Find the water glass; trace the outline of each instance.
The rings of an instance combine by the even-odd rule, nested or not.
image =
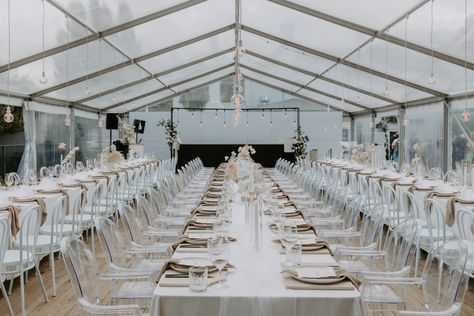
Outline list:
[[[189,268],[189,287],[190,291],[195,292],[203,292],[207,290],[208,272],[208,268],[204,266],[193,266]]]
[[[296,243],[290,248],[286,250],[286,258],[287,264],[293,266],[297,266],[301,264],[302,249],[302,245],[300,243]]]

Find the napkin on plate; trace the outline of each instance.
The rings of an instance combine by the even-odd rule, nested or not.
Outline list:
[[[345,269],[339,267],[333,268],[318,268],[309,268],[302,271],[287,269],[281,272],[286,276],[285,281],[285,286],[289,289],[325,289],[327,285],[334,285],[342,282],[341,287],[336,286],[328,287],[327,289],[333,289],[338,290],[359,288],[361,281],[355,277]],[[353,287],[348,287],[346,283],[350,283]],[[315,285],[315,287],[307,286],[309,285]],[[298,283],[293,282],[298,280]],[[328,269],[334,270],[332,272]]]

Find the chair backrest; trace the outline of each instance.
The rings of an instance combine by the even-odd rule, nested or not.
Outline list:
[[[444,178],[443,171],[442,173],[441,168],[437,167],[435,168],[431,168],[429,172],[429,177],[433,179],[439,180]]]
[[[383,232],[383,224],[384,226],[386,212],[383,205],[378,205],[369,213],[365,213],[363,219],[361,226],[361,236],[360,238],[362,246],[367,246],[379,243],[380,237]]]
[[[7,247],[8,248],[10,232],[10,221],[9,216],[5,213],[0,213],[0,271],[3,271],[3,267],[4,257]]]
[[[98,286],[97,278],[99,274],[99,271],[96,259],[94,255],[87,247],[81,239],[73,237],[66,237],[61,242],[61,253],[66,266],[69,278],[70,279],[77,297],[85,299],[88,302],[92,304],[98,304],[100,301],[100,292]]]
[[[405,213],[405,215],[409,218],[420,218],[420,214],[418,205],[414,196],[411,192],[403,192],[402,195],[402,209]]]
[[[16,237],[18,240],[20,249],[28,249],[27,255],[36,253],[37,240],[41,223],[41,217],[42,211],[40,205],[34,205],[25,210],[20,213],[20,217],[19,230],[16,235]],[[23,254],[24,252],[20,251],[20,261],[24,261]],[[27,257],[28,262],[31,258]]]
[[[380,185],[378,181],[371,180],[373,181],[369,181],[370,196],[374,203],[374,205],[372,205],[372,207],[377,205],[382,204],[382,190]]]
[[[391,185],[385,184],[382,188],[382,203],[385,208],[387,212],[386,216],[390,221],[391,225],[397,226],[402,221],[399,219],[403,218],[399,206],[396,192]]]
[[[143,237],[143,232],[146,228],[147,224],[140,220],[139,215],[136,210],[135,210],[130,206],[124,203],[123,202],[119,208],[119,211],[125,228],[129,238],[133,242],[140,243]]]
[[[432,246],[435,241],[442,242],[444,243],[446,240],[446,232],[445,213],[442,208],[438,201],[431,199],[426,199],[424,204],[425,216],[428,228],[430,243]]]
[[[468,258],[474,254],[468,252],[468,247],[465,241],[454,240],[443,244],[428,256],[422,276],[422,286],[424,298],[424,309],[429,312],[445,311],[450,308],[455,304],[461,304],[465,293],[470,276],[472,272],[472,267],[467,266]]]
[[[415,253],[416,251],[416,246],[419,236],[421,228],[419,222],[415,219],[407,219],[399,224],[393,231],[391,231],[384,246],[384,250],[388,253],[385,257],[385,267],[387,271],[399,271],[405,269],[409,269]]]
[[[459,209],[456,213],[456,219],[459,237],[460,239],[472,241],[474,240],[474,212],[471,210],[463,209]]]
[[[63,229],[66,212],[67,205],[65,196],[60,196],[53,206],[51,211],[48,214],[48,221],[51,228],[50,234],[52,239],[53,236],[59,240],[61,239],[63,233]]]
[[[127,244],[124,239],[122,235],[117,228],[116,224],[108,218],[98,217],[95,221],[95,225],[103,248],[107,253],[106,257],[108,264],[111,269],[115,269],[117,267],[122,268],[126,268],[126,255],[125,253]]]

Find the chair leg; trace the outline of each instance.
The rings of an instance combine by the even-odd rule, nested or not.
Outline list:
[[[0,282],[0,288],[2,292],[3,297],[4,297],[8,308],[9,314],[10,316],[14,316],[13,310],[5,288],[3,282]]]
[[[12,291],[13,284],[14,280],[14,278],[10,279],[9,289],[8,291],[8,295],[11,295]]]
[[[54,253],[51,249],[49,257],[49,264],[51,269],[52,277],[52,292],[53,292],[52,296],[55,297],[56,297],[57,294],[56,289],[56,281],[54,255]]]
[[[41,276],[39,268],[37,263],[35,261],[35,267],[40,285],[42,289],[43,295],[46,302],[50,302],[49,301],[47,294],[42,277]]]
[[[420,254],[420,248],[418,244],[417,247],[415,261],[415,268],[414,275],[415,279],[417,277],[418,269]]]
[[[22,270],[20,273],[20,286],[21,304],[20,302],[21,310],[21,315],[24,316],[26,315],[25,308],[25,301],[24,284],[24,273]],[[20,264],[22,264],[21,262]]]

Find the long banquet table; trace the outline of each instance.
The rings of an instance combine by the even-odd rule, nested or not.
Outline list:
[[[243,204],[234,202],[232,208],[232,221],[229,228],[229,235],[238,239],[229,245],[229,262],[237,268],[228,274],[227,279],[228,288],[222,289],[212,286],[208,287],[207,291],[200,293],[191,292],[187,286],[168,286],[166,278],[162,277],[155,289],[153,297],[150,315],[173,316],[186,316],[193,315],[212,316],[269,315],[275,316],[345,315],[363,315],[363,310],[359,291],[354,287],[342,290],[337,289],[311,290],[292,290],[285,287],[281,265],[285,260],[285,255],[281,253],[281,247],[272,241],[277,236],[269,228],[270,216],[263,216],[263,245],[260,250],[254,249],[250,242],[248,226],[245,222],[245,208]],[[302,263],[316,263],[324,266],[335,264],[335,259],[328,254],[302,254]],[[206,249],[185,250],[178,248],[173,254],[172,259],[180,259],[193,257],[208,258]],[[301,238],[308,238],[309,234],[302,234]],[[205,239],[209,233],[200,236]]]

